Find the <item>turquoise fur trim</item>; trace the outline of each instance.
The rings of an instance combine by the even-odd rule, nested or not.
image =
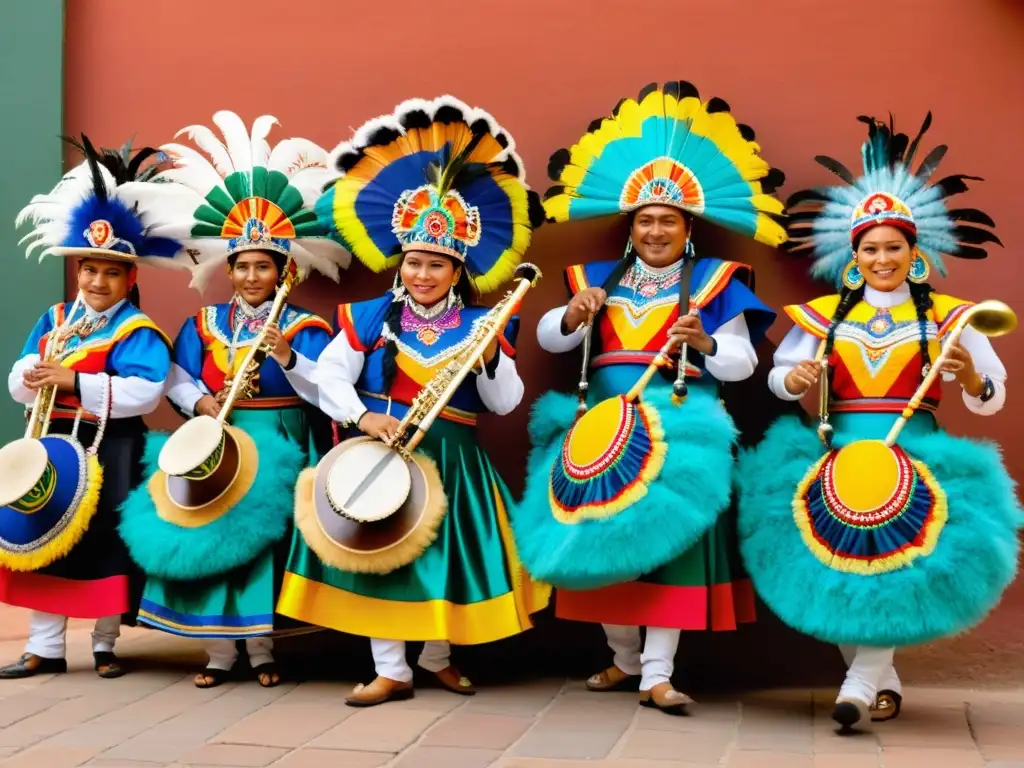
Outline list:
[[[828,568],[808,550],[794,522],[793,501],[794,491],[811,465],[823,455],[814,430],[797,417],[785,416],[772,426],[759,446],[742,454],[738,463],[740,548],[747,568],[762,599],[789,626],[826,642],[887,647],[922,643],[962,632],[979,623],[996,605],[1016,574],[1019,545],[1017,531],[1024,521],[1024,514],[1015,495],[1015,484],[1004,468],[998,448],[993,444],[953,436],[941,431],[901,437],[900,443],[914,459],[924,461],[947,494],[949,515],[933,553],[916,559],[911,567],[872,576],[844,573]]]
[[[221,517],[205,526],[189,529],[174,525],[158,517],[147,489],[148,478],[158,469],[157,461],[161,448],[168,438],[167,433],[149,433],[142,462],[146,481],[132,491],[121,507],[120,533],[132,558],[147,575],[172,580],[194,580],[218,575],[248,563],[269,546],[282,539],[289,531],[294,508],[294,488],[298,475],[304,464],[304,453],[294,442],[273,429],[252,427],[246,430],[256,443],[261,461],[253,486],[241,502]]]
[[[648,389],[644,397],[659,413],[669,445],[662,472],[641,500],[612,517],[569,525],[557,521],[552,514],[548,494],[549,473],[554,462],[560,460],[563,439],[572,422],[577,402],[573,396],[549,391],[534,403],[529,426],[532,448],[528,459],[526,487],[522,501],[513,512],[512,524],[521,559],[529,573],[537,580],[563,588],[588,589],[632,580],[672,560],[688,548],[713,525],[730,503],[734,461],[732,449],[738,435],[735,426],[714,394],[692,387],[686,404],[678,408],[670,403],[670,388]]]

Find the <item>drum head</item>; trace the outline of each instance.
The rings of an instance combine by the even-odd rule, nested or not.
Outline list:
[[[339,514],[361,523],[373,522],[385,519],[402,506],[410,495],[411,485],[411,475],[409,467],[399,454],[378,440],[359,440],[338,456],[344,455],[343,461],[334,461],[328,470],[324,490],[333,509]]]
[[[0,506],[6,506],[16,503],[32,491],[46,471],[49,463],[46,447],[39,439],[23,438],[14,441],[0,448]]]
[[[413,561],[432,543],[447,508],[447,502],[436,466],[429,458],[417,453],[409,463],[397,457],[408,477],[409,493],[393,514],[373,522],[359,522],[336,512],[327,496],[328,478],[334,468],[347,466],[346,454],[362,445],[376,441],[368,436],[343,441],[323,458],[315,471],[307,470],[300,477],[296,490],[296,522],[306,543],[325,564],[347,572],[388,573]]]
[[[201,467],[209,458],[217,453],[224,436],[224,426],[216,419],[206,415],[201,415],[188,420],[173,433],[164,445],[158,459],[160,470],[168,475],[183,476]],[[215,467],[211,466],[209,471],[215,471]]]
[[[553,516],[561,523],[576,524],[588,519],[606,518],[623,511],[646,494],[648,485],[656,479],[661,470],[667,450],[657,412],[650,404],[629,402],[623,395],[600,402],[581,417],[565,436],[559,461],[554,463],[549,476],[549,498]]]
[[[225,437],[222,458],[213,474],[202,480],[192,480],[158,471],[148,480],[147,487],[159,517],[167,522],[186,528],[198,528],[220,518],[239,502],[251,489],[259,467],[259,455],[253,439],[245,431],[233,426],[227,426],[224,431]]]
[[[69,437],[61,435],[48,435],[36,442],[42,447],[46,456],[46,469],[28,494],[19,498],[16,505],[0,505],[0,566],[17,571],[33,571],[46,566],[67,554],[82,537],[95,513],[102,481],[102,474],[97,457],[87,457],[81,445]]]
[[[876,574],[906,567],[917,557],[932,553],[947,517],[947,503],[945,493],[924,465],[914,460],[899,446],[888,446],[881,440],[861,440],[830,452],[807,473],[794,498],[794,519],[808,547],[820,561],[835,570],[863,574]]]

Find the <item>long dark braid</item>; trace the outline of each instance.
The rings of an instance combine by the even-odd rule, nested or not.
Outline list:
[[[836,330],[856,304],[862,300],[865,290],[864,283],[856,289],[851,289],[844,285],[840,294],[840,299],[830,324],[826,338],[826,343],[823,355],[823,362],[827,363],[834,346]]]
[[[922,363],[922,380],[927,374],[927,370],[932,364],[927,331],[928,321],[928,312],[934,305],[932,297],[933,287],[927,283],[916,283],[907,281],[915,307],[920,331],[919,341]]]
[[[402,311],[405,304],[404,300],[392,302],[383,320],[382,329],[386,329],[390,337],[386,341],[382,362],[383,394],[388,395],[398,371],[397,358],[399,349],[395,340],[401,333],[401,323]],[[470,306],[476,301],[476,295],[469,277],[467,270],[464,265],[455,264],[462,267],[459,279],[455,286],[455,293],[462,301],[465,306]],[[396,275],[396,290],[401,284],[400,276]]]

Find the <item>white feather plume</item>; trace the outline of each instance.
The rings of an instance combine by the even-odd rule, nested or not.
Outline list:
[[[236,113],[226,110],[221,110],[214,114],[213,121],[220,128],[234,171],[252,171],[253,165],[252,146],[248,131],[244,123]]]
[[[191,125],[174,134],[176,139],[184,133],[201,149],[208,154],[214,167],[221,177],[226,177],[234,170],[230,156],[226,148],[208,127],[200,125]]]
[[[266,139],[272,127],[279,124],[275,116],[263,115],[255,120],[251,131],[250,150],[250,160],[253,167],[266,167],[271,153],[270,146]]]

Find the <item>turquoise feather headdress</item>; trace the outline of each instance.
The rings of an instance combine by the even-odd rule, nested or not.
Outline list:
[[[929,111],[915,139],[896,132],[892,115],[888,125],[872,117],[862,116],[857,118],[868,125],[868,137],[861,150],[864,174],[858,179],[840,162],[827,156],[816,156],[816,161],[844,181],[845,185],[817,188],[794,193],[787,202],[787,227],[789,239],[785,246],[792,255],[812,255],[811,273],[816,277],[841,285],[843,272],[852,259],[852,239],[870,227],[882,224],[896,226],[915,236],[920,254],[944,277],[946,273],[943,255],[977,260],[987,258],[985,243],[1003,244],[990,229],[996,225],[985,212],[972,208],[948,209],[946,201],[953,196],[968,191],[967,180],[982,180],[977,176],[951,175],[932,183],[932,178],[947,150],[945,145],[937,146],[926,155],[915,171],[912,167],[923,136],[930,126],[932,118]]]

